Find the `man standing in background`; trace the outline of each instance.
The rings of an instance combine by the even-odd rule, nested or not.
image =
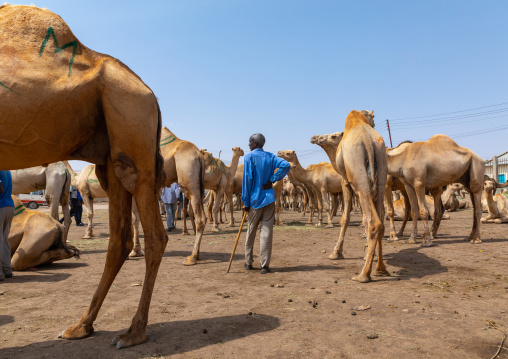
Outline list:
[[[8,239],[9,234],[14,212],[14,203],[12,199],[12,179],[10,171],[0,171],[0,281],[2,281],[6,278],[10,278],[14,275],[12,274],[11,255],[11,250]]]
[[[166,211],[167,230],[168,232],[175,228],[175,224],[177,204],[181,191],[177,183],[175,182],[169,187],[163,188],[162,195],[162,202],[164,203]]]

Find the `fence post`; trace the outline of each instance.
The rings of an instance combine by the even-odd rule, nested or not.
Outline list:
[[[492,159],[493,173],[493,177],[496,182],[498,182],[499,178],[498,173],[498,157],[496,156],[495,155]],[[495,192],[494,194],[496,194],[497,190],[497,188]]]

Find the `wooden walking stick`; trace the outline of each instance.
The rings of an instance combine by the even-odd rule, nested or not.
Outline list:
[[[239,239],[243,226],[247,213],[245,210],[243,216],[239,230],[232,253],[226,273],[230,273],[229,272],[233,259],[236,249]]]

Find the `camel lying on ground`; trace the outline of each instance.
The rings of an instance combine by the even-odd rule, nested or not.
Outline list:
[[[424,229],[422,246],[431,246],[433,238],[437,233],[443,213],[441,198],[443,186],[456,182],[464,185],[473,200],[474,214],[472,231],[469,236],[471,243],[481,243],[480,234],[480,220],[482,211],[481,202],[481,194],[485,165],[484,161],[472,151],[458,145],[450,138],[444,135],[436,135],[427,141],[411,143],[405,142],[395,148],[387,149],[388,161],[388,173],[400,179],[404,184],[410,201],[413,220],[413,230],[408,242],[415,243],[417,232],[417,212],[418,208],[423,222]],[[425,200],[425,192],[429,190],[434,198],[435,212],[431,233],[428,226],[429,210]]]
[[[37,190],[45,189],[45,195],[46,201],[49,205],[52,218],[59,220],[59,206],[61,206],[64,219],[65,234],[63,238],[65,244],[67,240],[67,235],[72,221],[71,220],[69,204],[69,195],[71,179],[70,174],[66,169],[65,164],[61,161],[49,164],[47,167],[39,166],[23,169],[11,171],[12,177],[12,194],[17,195],[17,194],[28,193]]]
[[[394,212],[394,220],[401,221],[406,221],[410,218],[408,217],[409,211],[405,207],[405,197],[393,202]],[[433,218],[434,212],[434,197],[426,195],[425,198],[427,206],[429,209],[429,218]],[[450,215],[444,213],[442,217],[443,220],[450,219]],[[423,218],[419,217],[420,221]]]
[[[488,213],[487,217],[481,218],[481,223],[495,223],[499,224],[508,222],[508,192],[506,191],[493,195],[497,188],[503,188],[508,186],[508,182],[504,184],[499,184],[493,179],[488,176],[485,176],[484,181],[484,189],[483,193],[482,202],[487,202],[488,209]]]
[[[0,121],[3,125],[0,134],[0,170],[16,170],[66,160],[81,160],[95,163],[99,182],[109,195],[110,240],[103,274],[89,306],[79,321],[60,334],[65,339],[80,339],[92,334],[96,317],[108,291],[132,248],[131,208],[133,195],[137,202],[144,231],[146,272],[138,308],[129,329],[115,338],[112,343],[118,348],[133,346],[146,341],[146,328],[151,297],[160,262],[168,239],[163,226],[157,203],[157,192],[164,182],[163,161],[159,148],[161,125],[160,110],[154,93],[135,73],[117,59],[93,51],[81,44],[61,17],[47,10],[31,6],[1,5],[0,10],[0,103]]]
[[[73,257],[79,257],[80,251],[75,247],[64,242],[66,231],[65,227],[56,220],[45,213],[27,209],[16,196],[12,196],[14,202],[15,210],[8,239],[11,249],[11,263],[14,270],[25,270],[43,264],[47,264]]]
[[[361,273],[351,279],[361,282],[369,282],[376,246],[378,246],[378,259],[374,275],[386,276],[390,275],[384,265],[382,253],[382,238],[384,234],[384,193],[387,174],[387,158],[385,145],[383,139],[374,129],[373,113],[366,115],[357,111],[351,111],[346,119],[345,128],[336,157],[336,169],[342,177],[342,185],[344,197],[344,210],[341,220],[341,228],[338,241],[329,257],[331,259],[343,258],[343,246],[345,234],[349,223],[352,204],[353,187],[358,196],[367,227],[368,247],[364,266]]]

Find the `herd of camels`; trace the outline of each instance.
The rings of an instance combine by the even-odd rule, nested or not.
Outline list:
[[[92,237],[93,198],[109,197],[110,239],[104,271],[90,304],[78,322],[61,333],[60,337],[68,339],[85,338],[93,333],[95,320],[108,291],[124,262],[130,256],[144,255],[146,270],[139,306],[128,330],[112,340],[117,349],[145,342],[149,307],[156,276],[168,240],[159,211],[158,196],[160,188],[177,181],[189,202],[189,211],[196,237],[194,248],[184,264],[191,265],[198,261],[200,244],[207,220],[203,204],[205,189],[212,190],[208,200],[213,232],[218,230],[220,207],[225,201],[230,212],[230,226],[234,226],[233,212],[233,194],[241,192],[242,165],[237,164],[244,151],[237,147],[233,148],[233,158],[229,166],[192,143],[181,139],[161,124],[161,114],[155,94],[135,73],[117,59],[91,50],[81,44],[64,21],[51,11],[31,6],[1,5],[0,11],[0,90],[2,97],[0,104],[0,170],[12,170],[18,193],[45,186],[53,218],[24,208],[17,200],[13,226],[14,253],[23,253],[18,248],[33,248],[36,242],[42,257],[13,258],[17,269],[79,255],[79,250],[66,242],[70,221],[67,203],[69,183],[75,185],[82,194],[89,221],[85,237]],[[386,148],[383,139],[375,129],[373,111],[350,111],[343,132],[313,136],[310,142],[323,148],[331,161],[302,168],[295,151],[281,151],[277,154],[292,164],[288,183],[277,183],[277,222],[281,223],[282,192],[287,194],[294,209],[299,196],[304,214],[306,207],[318,215],[318,226],[323,223],[322,211],[326,213],[329,227],[341,201],[343,209],[339,237],[330,258],[343,259],[343,244],[354,201],[361,207],[368,245],[362,272],[352,279],[369,283],[376,249],[378,257],[373,275],[388,276],[382,257],[382,238],[384,234],[385,201],[390,224],[390,240],[397,240],[401,233],[395,233],[394,222],[401,201],[393,202],[392,191],[399,191],[407,204],[401,215],[407,220],[411,211],[414,226],[408,241],[416,241],[418,217],[423,223],[423,246],[431,245],[443,217],[443,205],[456,208],[459,202],[454,193],[463,188],[470,196],[474,212],[472,229],[468,238],[473,243],[480,243],[480,223],[485,222],[508,222],[508,200],[504,194],[494,194],[499,185],[492,179],[484,177],[485,163],[478,155],[444,135],[435,135],[428,141],[412,143],[406,142],[394,148]],[[81,160],[95,163],[76,174],[68,164],[67,160]],[[144,254],[141,248],[137,228],[140,221],[144,234]],[[58,205],[63,205],[64,225],[57,223]],[[489,214],[482,219],[482,192]],[[433,225],[429,228],[429,204],[433,204]],[[443,196],[443,187],[450,186]]]

